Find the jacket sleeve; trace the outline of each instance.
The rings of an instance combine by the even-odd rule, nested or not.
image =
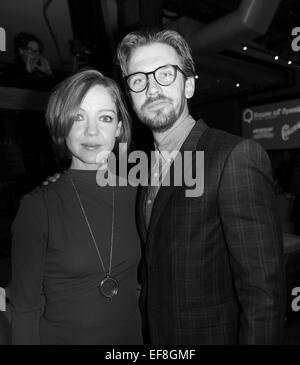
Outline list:
[[[39,320],[42,308],[42,289],[46,252],[47,244],[48,224],[46,207],[42,193],[33,193],[25,196],[22,200],[17,214],[12,226],[12,279],[10,284],[12,312],[12,344],[23,345],[32,345],[39,344]]]
[[[239,332],[239,344],[277,344],[282,342],[284,329],[286,293],[285,284],[285,272],[282,235],[279,221],[276,212],[275,198],[270,163],[266,153],[256,142],[249,140],[244,140],[233,149],[226,162],[221,178],[218,197],[218,202],[225,238],[227,244],[236,292],[241,308]]]

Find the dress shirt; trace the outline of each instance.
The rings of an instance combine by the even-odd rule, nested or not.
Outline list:
[[[155,140],[155,151],[151,151],[151,169],[148,187],[144,205],[144,211],[147,227],[149,226],[153,205],[157,194],[162,183],[168,172],[171,165],[180,149],[196,122],[189,114],[183,121],[166,132],[166,134],[161,134],[160,137]]]

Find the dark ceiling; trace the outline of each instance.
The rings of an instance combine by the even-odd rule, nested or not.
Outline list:
[[[100,3],[107,5],[99,12],[95,10],[99,4],[99,0],[68,0],[72,16],[74,37],[80,40],[90,41],[98,51],[98,58],[104,71],[110,72],[112,65],[111,61],[118,41],[125,34],[133,29],[148,28],[164,28],[177,30],[186,38],[192,49],[198,75],[196,93],[193,99],[194,104],[199,105],[237,97],[242,98],[247,101],[250,97],[265,94],[269,91],[293,90],[300,72],[300,52],[293,52],[291,45],[293,38],[291,34],[293,28],[300,26],[300,0],[120,0],[110,1],[104,0]],[[101,29],[100,25],[106,22],[106,30]],[[276,55],[280,56],[278,60],[273,59]]]
[[[271,19],[268,19],[268,11],[274,4],[274,0],[259,0],[265,3],[266,7],[258,8],[257,16],[270,23],[263,34],[254,34],[243,41],[243,35],[235,37],[235,35],[226,43],[213,51],[204,47],[199,50],[195,41],[192,46],[199,77],[197,85],[196,99],[198,103],[204,103],[220,99],[229,98],[235,95],[251,95],[273,90],[278,90],[293,87],[299,70],[300,54],[292,50],[291,43],[293,39],[291,32],[294,27],[300,26],[300,0],[281,0],[275,9]],[[181,20],[185,18],[181,31],[187,27],[188,22],[194,22],[193,28],[198,25],[203,29],[227,17],[229,22],[224,21],[218,29],[220,37],[222,32],[227,32],[226,27],[230,27],[230,16],[240,10],[243,0],[164,0],[162,4],[166,25],[174,23],[180,24]],[[256,2],[251,0],[245,2],[250,7]],[[276,55],[280,56],[278,60],[273,59]],[[200,35],[199,42],[203,40]],[[243,50],[246,45],[248,50]],[[188,31],[186,35],[189,41]],[[289,65],[288,61],[293,61]]]
[[[163,8],[171,11],[178,14],[180,16],[184,15],[195,19],[201,22],[208,23],[229,13],[237,9],[240,3],[240,0],[228,0],[224,1],[212,0],[163,0]]]

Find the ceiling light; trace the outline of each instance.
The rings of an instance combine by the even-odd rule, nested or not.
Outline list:
[[[291,59],[290,61],[289,59],[288,64],[291,65],[292,63]]]
[[[277,54],[274,58],[276,61],[279,60],[279,56]]]
[[[240,83],[236,83],[236,86],[237,88],[240,87]]]
[[[247,51],[248,47],[246,46],[244,46],[243,49],[245,51]]]
[[[197,75],[195,75],[195,79],[198,79],[200,77]]]

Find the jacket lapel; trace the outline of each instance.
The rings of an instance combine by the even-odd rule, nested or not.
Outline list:
[[[136,212],[136,219],[139,232],[141,236],[142,242],[143,243],[145,243],[147,239],[147,232],[146,221],[145,221],[143,205],[145,200],[145,198],[147,191],[147,187],[143,186],[139,188],[137,197]]]
[[[174,160],[170,168],[170,178],[171,186],[161,186],[156,197],[153,205],[151,217],[149,225],[147,241],[150,243],[154,234],[156,226],[163,212],[166,205],[171,197],[173,193],[176,188],[173,184],[174,168]],[[181,154],[185,151],[193,151],[196,149],[198,141],[201,136],[208,127],[207,126],[202,119],[198,120],[180,149]],[[145,193],[144,193],[142,198],[145,198]],[[143,189],[145,191],[147,190],[144,187]],[[142,204],[143,200],[139,203]]]

